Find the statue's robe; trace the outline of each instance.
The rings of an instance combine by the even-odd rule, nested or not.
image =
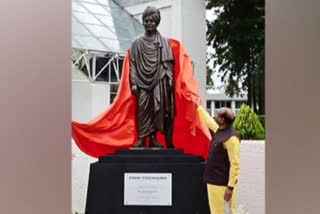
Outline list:
[[[113,154],[117,148],[130,148],[137,140],[137,129],[135,121],[136,100],[135,96],[131,93],[129,77],[130,69],[129,63],[130,55],[130,51],[128,51],[124,60],[122,71],[122,76],[117,95],[111,105],[99,115],[87,123],[80,123],[72,120],[72,136],[75,142],[82,151],[91,156],[96,157],[106,154]],[[170,46],[171,46],[174,60],[174,92],[176,115],[175,114],[173,133],[173,144],[176,149],[183,149],[185,153],[199,155],[206,160],[211,137],[207,126],[200,120],[194,100],[199,98],[198,91],[198,87],[193,75],[193,69],[190,59],[182,45],[177,41],[172,39],[168,39]],[[158,131],[157,140],[166,148],[164,136]]]
[[[136,85],[138,89],[136,96],[136,122],[138,134],[138,138],[143,138],[156,132],[159,131],[163,134],[167,134],[169,130],[166,129],[172,127],[175,112],[174,95],[173,65],[174,61],[171,47],[167,39],[162,36],[157,31],[153,38],[148,37],[144,34],[135,40],[132,44],[130,52],[130,74],[129,74],[131,86]]]

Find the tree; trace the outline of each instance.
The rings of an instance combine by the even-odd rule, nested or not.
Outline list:
[[[214,72],[221,72],[221,81],[226,84],[225,93],[230,96],[239,95],[243,95],[243,91],[247,92],[248,99],[248,103],[257,113],[259,109],[259,114],[264,114],[264,25],[264,0],[207,0],[207,9],[213,9],[217,17],[214,21],[207,21],[207,45],[211,45],[215,50],[213,66]],[[207,77],[211,78],[208,74]]]
[[[213,88],[214,87],[214,83],[211,77],[213,73],[213,69],[208,66],[210,59],[207,55],[206,66],[206,88],[209,89]]]

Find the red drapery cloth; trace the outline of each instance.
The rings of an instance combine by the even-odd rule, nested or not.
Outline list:
[[[130,52],[128,51],[125,57],[122,70],[122,76],[117,95],[111,105],[99,115],[87,123],[80,123],[76,121],[72,121],[72,136],[76,144],[82,151],[91,156],[96,157],[107,154],[113,154],[117,148],[130,148],[137,140],[137,136],[135,120],[135,113],[136,103],[135,96],[131,93],[129,79],[129,56]],[[175,61],[174,70],[175,92],[176,115],[174,120],[173,141],[174,147],[178,149],[183,149],[185,154],[192,154],[199,155],[206,160],[211,137],[208,129],[205,124],[201,121],[197,112],[194,100],[200,98],[198,94],[198,87],[196,81],[193,76],[193,71],[190,59],[182,45],[177,41],[172,39],[168,39],[172,49]],[[157,139],[161,144],[165,146],[164,136],[158,132]]]

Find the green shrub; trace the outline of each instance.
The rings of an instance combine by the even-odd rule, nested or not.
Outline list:
[[[261,123],[258,118],[258,117],[248,105],[244,104],[242,104],[233,124],[234,127],[238,132],[242,140],[243,139],[256,139],[260,140],[265,138],[264,129]]]

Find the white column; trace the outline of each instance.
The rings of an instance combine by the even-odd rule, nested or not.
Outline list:
[[[206,53],[206,27],[205,0],[176,0],[173,2],[180,2],[181,12],[181,41],[191,59],[194,63],[194,75],[199,87],[199,92],[201,97],[206,98]],[[173,15],[173,20],[175,17]]]
[[[215,113],[215,103],[213,99],[211,102],[211,116],[214,117],[215,116],[214,111]]]
[[[231,108],[234,113],[236,113],[236,112],[235,109],[236,111],[235,106],[235,100],[232,100],[231,103]]]

